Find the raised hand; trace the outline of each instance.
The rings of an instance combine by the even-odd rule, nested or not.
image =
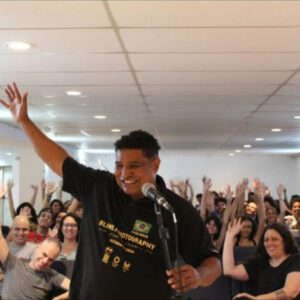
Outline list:
[[[244,190],[244,192],[247,188],[248,190],[249,179],[245,177],[244,177],[242,181],[242,187]]]
[[[209,178],[205,177],[204,179],[203,177],[203,194],[207,194],[212,186],[212,183],[211,178]]]
[[[229,224],[228,227],[227,231],[227,235],[231,235],[233,237],[237,236],[240,232],[242,230],[243,226],[241,218],[237,218],[239,219],[234,219],[234,221]]]
[[[13,179],[8,179],[7,184],[7,189],[8,191],[12,189],[14,185],[14,183]]]
[[[45,179],[42,179],[40,183],[40,186],[42,190],[45,190],[46,188],[46,184]]]
[[[34,185],[32,184],[31,183],[30,188],[32,188],[34,192],[37,192],[38,190],[38,185]]]
[[[11,113],[14,119],[17,123],[23,123],[21,122],[27,119],[28,119],[27,104],[27,99],[28,93],[23,93],[25,94],[21,95],[15,82],[11,85],[7,85],[7,87],[5,90],[6,93],[8,98],[8,102],[3,100],[4,99],[0,99],[0,103],[8,109]]]
[[[261,183],[259,178],[254,178],[253,183],[253,188],[254,190],[258,190],[260,187]]]
[[[32,216],[31,213],[31,209],[28,207],[26,206],[22,208],[21,207],[20,214],[18,215],[23,216],[24,216],[28,218],[29,220]]]
[[[48,182],[46,185],[46,194],[49,196],[53,194],[57,189],[58,188],[56,184],[54,183],[56,182]]]
[[[283,184],[279,184],[276,189],[278,196],[278,197],[280,200],[284,200],[284,194],[285,186]]]
[[[231,189],[230,185],[227,185],[225,189],[224,197],[225,197],[227,201],[227,205],[232,202],[233,196],[233,191]]]
[[[50,229],[49,227],[48,236],[51,238],[57,238],[59,226],[59,224],[57,224],[52,228],[54,229]]]

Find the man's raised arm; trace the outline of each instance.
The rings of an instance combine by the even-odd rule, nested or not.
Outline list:
[[[8,97],[8,101],[7,102],[1,99],[0,98],[0,103],[9,109],[15,121],[20,124],[23,130],[30,140],[36,152],[45,163],[56,173],[60,176],[62,176],[62,164],[64,160],[68,155],[66,151],[60,146],[47,137],[30,119],[28,115],[27,108],[27,100],[28,92],[21,95],[16,84],[14,82],[12,85],[8,85],[5,91]]]

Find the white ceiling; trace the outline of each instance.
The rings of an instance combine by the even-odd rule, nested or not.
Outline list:
[[[293,118],[300,113],[300,1],[140,1],[11,1],[0,1],[0,85],[4,87],[8,83],[16,81],[22,91],[28,91],[31,116],[41,128],[54,134],[56,139],[79,148],[84,145],[90,149],[111,149],[120,133],[111,133],[111,128],[121,128],[121,134],[134,129],[143,129],[151,132],[158,138],[164,149],[196,149],[210,152],[221,151],[233,152],[237,149],[243,149],[244,144],[253,144],[250,150],[244,149],[242,153],[300,153],[300,121]],[[5,42],[14,40],[27,41],[34,47],[26,52],[15,52],[6,47]],[[0,123],[14,124],[4,109],[0,107]],[[82,91],[85,97],[69,97],[64,92],[69,89]],[[92,117],[97,114],[106,115],[106,120],[97,120]],[[273,127],[283,128],[281,133],[271,133]],[[255,142],[255,137],[263,137],[265,141]],[[92,136],[87,137],[80,132],[82,129]],[[51,118],[47,112],[54,114],[56,118]],[[0,89],[0,96],[4,98],[4,92]]]

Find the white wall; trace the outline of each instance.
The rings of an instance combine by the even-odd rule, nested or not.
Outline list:
[[[213,189],[218,190],[224,190],[226,184],[235,185],[244,177],[248,177],[251,182],[255,177],[259,177],[264,182],[268,185],[273,195],[276,196],[276,187],[279,183],[283,183],[286,187],[289,195],[296,193],[300,193],[297,183],[297,175],[296,158],[290,156],[268,155],[244,156],[243,155],[231,157],[222,154],[213,156],[205,155],[192,151],[178,151],[174,152],[161,152],[161,158],[162,162],[160,172],[168,181],[171,179],[184,179],[189,178],[194,190],[195,194],[201,192],[201,178],[205,175],[213,179]]]
[[[288,192],[288,196],[296,193],[300,193],[300,158],[290,156],[276,155],[237,155],[231,158],[227,154],[211,155],[204,155],[203,153],[195,151],[161,151],[160,155],[161,159],[161,164],[159,173],[165,180],[168,186],[170,180],[182,180],[189,178],[194,190],[195,195],[201,191],[201,178],[205,175],[212,178],[213,182],[213,189],[218,191],[224,189],[227,183],[234,186],[244,177],[248,177],[251,182],[256,176],[268,185],[275,198],[276,196],[276,187],[279,183],[283,183],[286,187]],[[102,155],[98,155],[90,158],[89,165],[98,168],[97,158],[101,160],[103,165],[107,167],[110,171],[113,171],[115,158],[114,154],[108,155]]]
[[[168,151],[162,150],[160,154],[162,163],[159,174],[163,176],[168,184],[170,179],[184,179],[189,178],[194,190],[195,194],[201,192],[201,179],[203,175],[213,178],[213,188],[217,191],[224,188],[226,184],[235,185],[244,177],[248,177],[252,181],[254,177],[258,177],[268,185],[274,195],[277,184],[282,183],[287,186],[288,196],[300,192],[300,157],[277,155],[250,155],[240,154],[230,158],[227,154],[208,155],[198,151]],[[41,171],[44,167],[39,160],[26,139],[19,129],[8,126],[1,125],[0,129],[5,131],[4,139],[1,139],[0,146],[6,144],[12,144],[20,149],[20,154],[25,154],[26,160],[23,166],[16,164],[14,171],[23,175],[19,179],[23,181],[16,190],[20,189],[21,193],[27,189],[30,181],[33,183],[41,178]],[[101,166],[113,172],[115,158],[115,154],[88,154],[83,160],[88,165],[92,167],[99,168],[101,162]],[[46,180],[50,180],[59,181],[59,178],[46,168],[44,175]],[[64,146],[69,153],[78,160],[80,156],[74,148],[69,148]],[[18,170],[19,166],[24,169]],[[63,198],[68,199],[69,195]]]

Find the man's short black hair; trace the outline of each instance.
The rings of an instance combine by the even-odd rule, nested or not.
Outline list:
[[[123,135],[120,139],[115,142],[115,151],[121,150],[124,149],[140,149],[146,157],[150,158],[157,157],[160,149],[161,148],[158,142],[154,137],[154,136],[147,132],[142,130],[134,130],[136,131],[132,131],[127,135]]]

